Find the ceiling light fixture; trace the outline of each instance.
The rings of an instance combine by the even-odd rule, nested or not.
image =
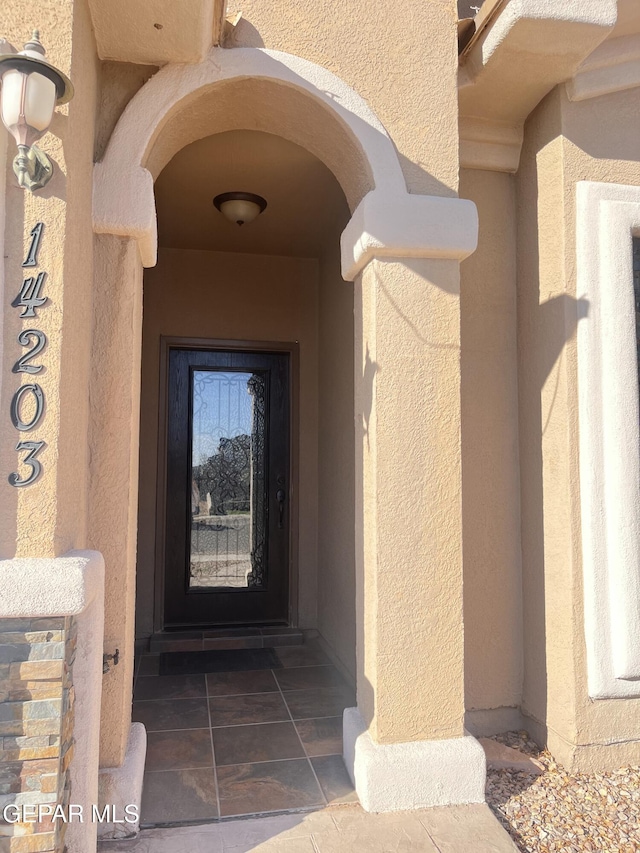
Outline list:
[[[53,166],[50,160],[34,143],[48,131],[56,105],[67,103],[73,96],[73,87],[70,80],[44,58],[45,50],[39,39],[39,32],[34,30],[32,39],[25,44],[23,52],[0,55],[0,114],[4,124],[17,143],[18,153],[13,162],[13,168],[20,186],[33,192],[45,186],[53,174]]]
[[[250,223],[265,210],[267,203],[263,197],[252,193],[244,192],[228,192],[217,195],[213,200],[214,206],[231,222],[233,222],[240,226],[246,223]]]

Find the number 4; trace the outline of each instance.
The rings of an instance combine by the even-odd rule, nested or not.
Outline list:
[[[12,303],[12,307],[24,307],[20,317],[36,317],[35,309],[45,304],[48,298],[46,296],[42,297],[40,295],[47,273],[41,271],[36,278],[30,277],[24,280],[21,291],[15,298]]]

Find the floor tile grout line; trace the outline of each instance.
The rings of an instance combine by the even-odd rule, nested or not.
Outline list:
[[[208,698],[213,699],[217,699],[228,698],[253,695],[253,696],[273,694],[279,692],[278,689],[263,691],[242,693],[222,694],[209,694],[207,697],[208,688],[208,684],[205,688],[205,692],[203,695],[191,696],[157,697],[150,699],[137,699],[134,701],[172,701],[175,699],[204,699]],[[152,676],[142,676],[145,677],[154,677]]]
[[[272,693],[281,691],[287,693],[295,692],[303,690],[322,690],[343,689],[340,685],[336,686],[330,685],[324,685],[300,688],[300,687],[285,689],[280,687],[276,678],[276,683],[278,686],[278,690],[260,691],[243,693],[227,694],[220,694],[212,695],[211,698],[221,698],[225,696],[256,695],[264,693]],[[194,673],[183,677],[195,677],[219,674],[220,673]],[[173,678],[182,676],[148,676],[139,676],[145,678]],[[175,698],[203,698],[201,697],[172,697]],[[348,689],[353,689],[347,682]],[[137,700],[140,701],[157,701],[155,700]],[[312,667],[303,667],[307,669]],[[257,670],[261,672],[265,670]],[[271,672],[275,672],[273,669]]]
[[[232,698],[236,697],[245,696],[256,696],[269,695],[280,692],[276,688],[275,690],[252,692],[243,693],[223,694],[213,694],[208,698],[215,699]]]
[[[312,662],[314,663],[301,664],[297,664],[294,666],[287,666],[283,665],[280,669],[299,669],[323,666],[334,666],[331,662],[327,663],[322,663]],[[156,673],[143,673],[140,677],[168,677],[166,676],[160,676]],[[152,653],[141,656],[141,657],[157,657],[164,652]],[[284,649],[288,650],[297,647],[291,646],[287,646],[283,647],[273,647],[277,654],[278,649]],[[214,674],[216,673],[187,673],[187,675],[199,675]],[[226,649],[220,649],[220,651],[224,651]],[[268,649],[272,647],[264,647]]]
[[[189,728],[167,729],[150,729],[145,725],[148,734],[162,734],[186,732],[203,731],[207,731],[212,727],[209,725],[205,725]],[[142,721],[133,720],[133,722],[140,722]]]
[[[216,794],[216,799],[218,818],[221,818],[221,813],[220,798],[215,750],[213,734],[213,730],[208,690],[208,681],[205,674],[205,683],[207,710],[209,722],[209,731],[213,762],[214,782]]]
[[[234,767],[250,765],[258,765],[275,763],[297,761],[309,761],[308,756],[305,754],[287,758],[274,758],[258,761],[246,761],[233,764],[221,764],[220,767]],[[322,788],[320,788],[321,792],[322,794]]]
[[[329,805],[328,800],[308,754],[305,746],[301,738],[294,719],[283,692],[278,682],[281,696],[291,720],[295,732],[312,773],[315,779],[325,804]],[[275,676],[275,672],[272,671],[275,679],[277,683],[277,677]]]
[[[208,697],[206,694],[202,696],[193,696],[189,697],[179,696],[167,698],[162,698],[158,697],[150,699],[135,699],[134,701],[138,703],[159,702],[188,701],[200,701],[202,700],[207,701]]]
[[[250,761],[240,762],[236,764],[223,764],[219,765],[221,768],[234,767],[257,764],[263,764],[294,761],[303,761],[308,760],[307,754],[300,756],[296,756],[289,758],[278,758],[259,761]],[[207,766],[183,767],[177,767],[165,768],[153,770],[145,769],[145,773],[159,773],[201,770],[207,770],[214,766],[205,765]],[[328,756],[313,756],[314,758],[333,757],[338,756],[342,757],[340,753],[334,753]]]
[[[313,720],[318,720],[340,718],[340,715],[335,714],[323,716],[318,716],[299,718],[293,718],[287,706],[289,718],[281,720],[269,721],[262,721],[251,723],[237,723],[224,726],[196,726],[189,728],[167,729],[151,729],[147,728],[148,733],[182,732],[190,731],[205,730],[208,728],[222,729],[235,728],[247,726],[270,725],[285,723],[291,721],[295,723]],[[141,700],[144,701],[157,701],[155,700]],[[253,695],[261,695],[259,694],[250,694]]]
[[[145,765],[145,774],[152,773],[156,773],[179,772],[186,771],[207,770],[213,768],[213,764],[211,765],[204,765],[189,767],[173,767],[157,769],[152,770],[148,769]]]

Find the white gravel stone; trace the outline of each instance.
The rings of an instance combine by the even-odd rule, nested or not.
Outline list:
[[[525,732],[510,732],[491,739],[533,757],[543,765],[545,771],[540,775],[517,770],[489,769],[487,775],[487,802],[523,853],[638,853],[640,849],[640,767],[628,767],[610,773],[568,774],[547,751],[540,751]]]

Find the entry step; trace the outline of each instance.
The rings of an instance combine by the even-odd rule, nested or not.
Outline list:
[[[304,635],[300,628],[276,627],[262,628],[230,628],[156,633],[149,640],[149,653],[154,654],[165,652],[208,650],[221,649],[242,649],[304,645]]]

